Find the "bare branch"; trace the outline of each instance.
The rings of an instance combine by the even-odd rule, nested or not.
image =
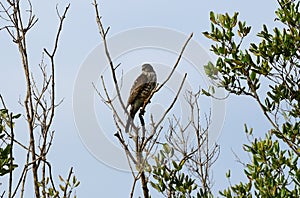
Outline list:
[[[156,129],[161,123],[165,118],[166,116],[173,107],[176,102],[181,91],[184,83],[186,79],[187,75],[187,74],[186,72],[183,78],[179,88],[176,95],[173,100],[169,107],[165,110],[165,112],[161,118],[157,123],[154,128]]]
[[[113,63],[112,59],[109,52],[108,45],[106,39],[106,37],[110,28],[108,27],[105,31],[102,24],[101,19],[98,8],[98,5],[96,0],[94,0],[94,3],[93,3],[95,10],[96,16],[96,20],[98,27],[100,35],[104,44],[104,47],[107,59],[109,63],[112,76],[119,101],[124,111],[128,114],[127,110],[121,96],[119,84],[117,79],[115,71],[119,66],[121,64],[119,64],[115,67]]]
[[[135,158],[133,156],[128,148],[128,147],[125,142],[120,136],[119,133],[115,133],[114,136],[118,138],[119,141],[122,145],[127,155],[129,155],[130,159],[132,160],[134,164],[137,164],[137,162]]]
[[[0,99],[2,104],[5,109],[7,109],[3,98],[1,94],[0,95]]]
[[[159,86],[157,88],[155,91],[156,92],[158,92],[169,80],[171,78],[177,67],[178,66],[182,56],[189,42],[192,38],[193,37],[193,33],[192,32],[184,44],[178,57],[173,67],[173,68],[168,76],[163,83]]]
[[[103,89],[105,93],[107,99],[106,102],[110,107],[112,109],[113,115],[115,115],[120,123],[124,126],[124,122],[123,124],[122,120],[118,114],[118,113],[115,108],[112,102],[112,99],[111,99],[107,90],[106,87],[103,76],[101,76],[101,78]]]
[[[142,115],[145,111],[145,108],[146,106],[149,102],[155,93],[159,91],[170,79],[178,66],[184,52],[189,42],[193,36],[193,34],[192,32],[184,44],[178,57],[170,73],[167,77],[162,84],[158,85],[157,86],[151,93],[147,100],[144,104],[142,108],[141,109]]]
[[[60,16],[57,6],[56,5],[57,13],[58,17],[60,18],[60,22],[59,27],[57,31],[55,40],[54,45],[54,47],[52,53],[49,53],[47,49],[45,47],[44,50],[46,53],[51,59],[52,60],[55,55],[56,52],[58,47],[59,38],[61,34],[64,20],[66,18],[66,14],[67,14],[69,7],[70,9],[70,4],[68,4],[65,8],[64,12],[62,16]]]
[[[136,178],[135,176],[134,179],[131,190],[130,194],[130,198],[133,198],[134,194],[134,190],[135,190],[136,183],[138,180],[137,176]]]

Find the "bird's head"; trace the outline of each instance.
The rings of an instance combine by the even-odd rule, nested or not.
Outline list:
[[[142,67],[142,71],[145,72],[154,72],[154,71],[153,67],[149,64],[143,64]]]

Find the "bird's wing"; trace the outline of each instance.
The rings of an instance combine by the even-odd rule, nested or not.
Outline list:
[[[144,86],[148,83],[148,79],[146,75],[142,74],[135,80],[135,81],[130,91],[130,94],[128,100],[128,104],[132,104],[140,92],[142,91]]]

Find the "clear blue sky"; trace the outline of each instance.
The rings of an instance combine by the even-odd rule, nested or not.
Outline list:
[[[73,90],[77,75],[83,62],[90,53],[100,42],[94,11],[91,1],[73,1],[65,21],[56,60],[57,66],[56,74],[57,98],[64,98],[64,102],[57,110],[54,126],[56,132],[53,146],[49,158],[53,162],[53,175],[66,175],[69,167],[73,166],[75,174],[82,183],[76,191],[78,197],[128,197],[130,192],[132,177],[130,173],[117,170],[100,162],[90,153],[80,137],[84,132],[77,132],[72,103],[73,99]],[[270,27],[274,26],[275,11],[277,6],[277,1],[240,1],[226,0],[203,1],[195,0],[190,1],[134,0],[127,1],[106,0],[98,2],[104,25],[111,27],[109,36],[117,35],[122,32],[136,28],[155,27],[167,28],[188,35],[194,31],[194,39],[213,59],[214,57],[209,50],[211,43],[200,33],[209,30],[210,26],[209,17],[209,12],[226,13],[240,12],[239,18],[246,21],[252,28],[250,36],[246,39],[246,43],[258,41],[255,36],[262,26],[262,24],[266,24]],[[255,135],[259,136],[265,133],[268,128],[267,123],[254,102],[245,97],[229,97],[226,103],[226,114],[222,130],[217,142],[221,147],[220,157],[213,167],[214,192],[221,190],[229,185],[225,175],[228,169],[231,169],[232,183],[244,180],[242,166],[235,161],[233,150],[242,160],[248,160],[247,156],[242,150],[242,145],[247,142],[243,130],[244,122],[254,129]],[[1,65],[0,92],[6,100],[7,105],[12,111],[24,113],[18,102],[19,98],[23,100],[25,93],[24,88],[24,78],[17,47],[13,45],[6,32],[0,32],[0,53]],[[44,47],[52,49],[54,37],[58,22],[55,7],[57,2],[61,11],[69,1],[62,0],[58,1],[33,1],[33,10],[39,21],[29,34],[28,42],[30,63],[35,69],[41,58],[41,52]],[[133,54],[128,53],[121,58],[125,71],[133,68],[130,64],[136,64],[143,61],[139,53]],[[25,125],[22,121],[17,124],[16,133],[20,140],[27,141],[24,129]],[[148,57],[148,61],[159,64],[160,59]],[[20,163],[24,158],[23,153],[19,152],[17,159]],[[106,136],[113,141],[113,131]],[[169,61],[162,54],[163,64]],[[96,112],[98,117],[104,114]],[[141,193],[138,189],[136,197]],[[153,55],[157,52],[148,52]]]

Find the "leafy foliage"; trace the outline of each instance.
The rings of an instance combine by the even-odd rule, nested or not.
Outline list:
[[[43,188],[43,195],[48,198],[60,198],[58,197],[70,198],[74,189],[78,187],[80,185],[80,181],[78,181],[76,177],[73,173],[71,168],[68,178],[66,179],[59,175],[59,179],[61,182],[61,184],[59,184],[59,189],[54,188],[50,183],[51,178],[47,177],[45,183],[41,182],[39,184],[40,187]],[[77,197],[75,193],[73,197],[74,198],[76,198]],[[71,177],[72,175],[74,176],[72,177]]]
[[[193,197],[210,197],[210,193],[204,192],[201,188],[200,190],[194,178],[189,175],[184,169],[187,158],[184,158],[180,160],[175,160],[174,149],[166,143],[163,144],[163,148],[157,155],[154,159],[156,164],[151,167],[152,172],[151,172],[153,179],[150,183],[153,188],[162,193],[167,197],[173,198],[174,197],[178,198]],[[192,195],[195,194],[195,196]]]
[[[276,12],[277,17],[275,21],[279,21],[282,28],[275,27],[272,32],[264,24],[261,32],[256,35],[262,40],[259,44],[251,43],[249,47],[245,49],[241,48],[244,38],[250,33],[251,27],[247,26],[245,22],[238,21],[238,12],[231,16],[224,14],[215,15],[212,11],[210,14],[211,26],[211,32],[204,32],[204,35],[216,43],[210,49],[219,57],[215,64],[209,63],[205,66],[205,70],[208,76],[216,82],[217,86],[225,88],[229,93],[237,95],[246,95],[254,98],[272,127],[264,138],[254,138],[249,145],[244,145],[244,150],[252,156],[252,162],[248,163],[244,170],[245,174],[248,178],[248,182],[238,184],[230,187],[220,194],[226,197],[251,197],[255,194],[255,197],[300,197],[300,174],[299,170],[300,142],[300,58],[300,24],[299,1],[279,0],[279,8]],[[250,137],[251,134],[246,127],[246,132]],[[266,93],[262,95],[262,89]],[[204,94],[208,95],[206,91]]]
[[[163,148],[158,154],[155,158],[156,165],[154,166],[153,167],[153,172],[152,170],[153,177],[157,182],[157,183],[150,181],[151,186],[160,192],[165,192],[165,194],[171,194],[175,197],[175,194],[180,197],[184,196],[187,193],[191,193],[191,192],[194,188],[194,181],[189,179],[188,177],[185,177],[184,173],[180,173],[184,164],[184,160],[179,163],[178,163],[174,160],[172,160],[170,164],[170,161],[168,160],[174,156],[174,149],[169,147],[168,144],[164,144]]]
[[[7,109],[1,109],[0,112],[0,137],[1,141],[0,146],[0,176],[3,176],[9,173],[14,170],[17,166],[18,165],[13,163],[13,158],[11,152],[12,146],[8,137],[7,134],[12,134],[10,133],[12,129],[13,131],[14,124],[13,120],[19,118],[21,114],[14,115],[11,113],[9,113]],[[8,129],[9,129],[11,130],[7,130]]]

